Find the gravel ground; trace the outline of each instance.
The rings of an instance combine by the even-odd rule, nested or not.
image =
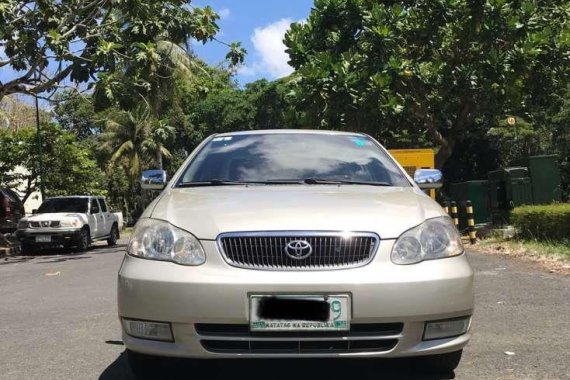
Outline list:
[[[181,378],[208,379],[229,379],[237,376],[252,379],[348,379],[352,380],[383,379],[444,379],[501,380],[570,379],[570,276],[546,273],[529,263],[510,258],[469,252],[469,258],[476,271],[476,311],[473,323],[474,338],[464,352],[463,361],[455,373],[432,376],[415,373],[410,361],[394,361],[382,362],[363,360],[323,361],[215,361],[197,368],[180,365]],[[100,244],[84,254],[52,254],[29,257],[13,257],[0,260],[0,379],[133,379],[126,365],[117,316],[115,295],[116,275],[123,255],[124,245],[112,249]]]

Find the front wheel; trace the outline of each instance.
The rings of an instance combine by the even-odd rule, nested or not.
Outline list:
[[[156,356],[148,355],[128,350],[127,349],[127,358],[129,366],[131,370],[137,379],[156,379],[161,378],[162,374],[161,367],[161,358]]]
[[[77,250],[80,252],[84,252],[89,248],[90,242],[90,234],[88,229],[86,228],[85,228],[81,230],[78,243],[77,244]]]
[[[422,368],[430,372],[440,373],[444,373],[451,372],[456,369],[460,362],[462,355],[462,350],[444,354],[427,356],[420,358]]]
[[[110,236],[107,240],[108,245],[111,246],[115,246],[117,243],[118,238],[119,240],[119,232],[118,228],[116,224],[115,223],[112,227],[111,231]]]

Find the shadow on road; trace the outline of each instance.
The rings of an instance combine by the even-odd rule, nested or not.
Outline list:
[[[4,265],[20,263],[32,261],[36,264],[54,263],[75,260],[88,259],[93,257],[89,255],[97,255],[113,253],[123,253],[126,248],[126,244],[119,244],[112,247],[105,245],[94,245],[84,252],[75,252],[71,249],[57,248],[41,249],[26,255],[16,255],[7,257],[2,261],[0,261],[0,265]]]
[[[282,380],[313,380],[317,379],[338,380],[434,380],[455,379],[455,373],[443,374],[424,374],[414,370],[414,361],[401,359],[394,360],[346,359],[338,360],[324,359],[318,360],[314,359],[220,360],[210,360],[199,363],[173,359],[165,367],[171,369],[159,379],[166,379],[225,380],[235,378],[246,378],[250,380]],[[108,366],[100,376],[98,380],[134,380],[135,378],[129,370],[125,351],[115,361]]]

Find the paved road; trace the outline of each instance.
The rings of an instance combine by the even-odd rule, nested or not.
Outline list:
[[[329,361],[211,362],[197,369],[183,365],[178,368],[183,378],[223,380],[239,378],[260,379],[339,379],[349,380],[394,379],[427,380],[440,379],[501,380],[570,379],[570,277],[544,273],[513,259],[469,253],[470,259],[477,272],[477,307],[474,322],[474,338],[465,351],[463,361],[455,374],[428,376],[412,372],[409,361],[392,361],[380,364],[374,361]],[[127,368],[118,324],[115,300],[116,273],[121,261],[123,245],[114,249],[98,246],[83,254],[56,254],[28,257],[15,257],[0,261],[0,379],[133,379]],[[505,355],[505,351],[515,352],[513,356]]]

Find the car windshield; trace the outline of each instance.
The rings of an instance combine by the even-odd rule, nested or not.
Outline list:
[[[87,213],[88,205],[88,198],[54,198],[52,199],[48,199],[42,203],[36,213],[63,213],[67,212],[76,213]]]
[[[295,134],[288,133],[272,134],[240,134],[222,137],[215,137],[204,146],[188,166],[178,182],[178,186],[197,184],[266,183],[274,183],[303,182],[309,184],[322,184],[333,183],[374,184],[388,186],[411,186],[406,178],[390,157],[369,137],[358,135],[303,133]]]

